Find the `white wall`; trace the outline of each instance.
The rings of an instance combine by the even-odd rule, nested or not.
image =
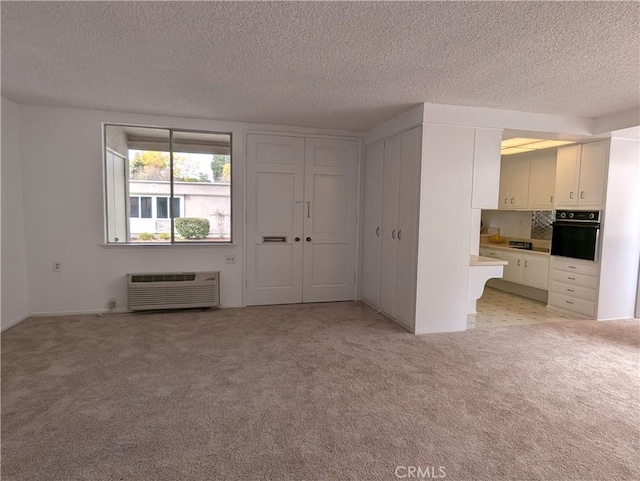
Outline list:
[[[638,141],[632,140],[611,138],[604,217],[600,233],[602,242],[600,260],[599,296],[597,310],[597,320],[634,317],[636,305],[638,270],[640,255],[640,241],[638,237],[640,220],[640,150]]]
[[[27,266],[27,257],[25,243],[23,196],[23,184],[20,141],[20,114],[19,107],[9,99],[1,98],[1,214],[2,218],[1,241],[1,274],[2,278],[1,295],[1,326],[3,330],[28,316]]]
[[[28,280],[31,313],[95,312],[106,309],[107,298],[116,297],[118,309],[126,306],[125,273],[142,271],[221,270],[221,299],[223,307],[241,306],[243,302],[243,194],[244,156],[243,133],[248,130],[272,130],[317,134],[350,135],[354,133],[258,125],[252,124],[46,107],[21,106],[25,197],[25,219],[27,250],[29,255]],[[232,132],[233,166],[233,226],[234,246],[103,246],[104,236],[102,122],[145,125],[228,132]],[[236,256],[236,265],[227,265],[224,258],[231,253]],[[52,261],[62,262],[62,272],[52,272]]]
[[[472,212],[471,206],[473,175],[474,128],[428,124],[424,124],[420,198],[420,215],[415,333],[426,333],[466,330],[469,272],[469,259]]]
[[[510,211],[488,210],[482,210],[482,219],[483,227],[495,227],[500,228],[500,235],[511,237],[531,238],[531,225],[532,211]]]

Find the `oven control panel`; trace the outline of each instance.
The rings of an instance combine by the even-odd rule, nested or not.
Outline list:
[[[556,210],[556,220],[565,220],[588,221],[592,221],[599,222],[600,218],[600,211],[578,211]]]

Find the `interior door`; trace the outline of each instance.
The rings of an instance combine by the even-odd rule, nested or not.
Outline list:
[[[303,290],[303,302],[313,302],[351,300],[355,299],[355,257],[358,145],[356,141],[306,138],[305,168],[304,245]]]
[[[380,288],[380,309],[392,316],[395,316],[396,294],[396,271],[398,199],[399,163],[402,150],[402,136],[398,135],[385,140],[384,147],[383,180],[383,197],[381,243]]]
[[[383,199],[382,194],[383,174],[384,140],[379,142],[366,146],[364,163],[363,188],[363,214],[362,237],[361,274],[361,298],[377,307],[379,303],[380,281],[380,247],[382,220],[382,205]]]
[[[303,199],[305,140],[301,138],[281,136],[248,134],[247,139],[247,240],[246,305],[301,303],[303,298],[302,266],[303,246]]]

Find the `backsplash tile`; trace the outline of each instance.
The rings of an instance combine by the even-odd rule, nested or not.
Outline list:
[[[531,239],[551,240],[552,232],[552,224],[554,216],[554,211],[533,211],[531,219]]]

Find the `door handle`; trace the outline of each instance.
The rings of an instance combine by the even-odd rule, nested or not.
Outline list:
[[[310,201],[306,201],[307,207],[307,218],[310,218],[310,203],[311,203]]]
[[[566,290],[569,292],[576,292],[574,291],[576,290],[572,289],[567,288]]]
[[[570,193],[570,199],[573,199],[573,195],[574,193],[572,190]]]
[[[295,241],[298,242],[300,241],[300,237],[295,237]]]
[[[521,261],[519,258],[517,261],[517,266],[520,266],[521,265]]]
[[[525,267],[528,267],[528,260],[525,260]]]
[[[312,238],[310,237],[306,237],[306,241],[309,242],[313,241],[312,240]]]
[[[554,196],[550,196],[550,203],[553,203],[554,201]]]
[[[380,236],[380,227],[377,227],[375,232],[378,237]]]
[[[396,229],[393,229],[392,233],[392,237],[395,241],[396,238],[395,233],[396,233]]]
[[[398,235],[397,233],[398,240],[401,240],[401,230],[402,229],[398,230]]]
[[[564,301],[569,304],[574,304],[574,302],[566,300]]]
[[[514,202],[514,198],[511,198],[511,204],[515,203]]]
[[[580,199],[584,199],[584,196],[585,192],[583,191],[581,191],[580,195]]]
[[[508,198],[506,197],[505,196],[504,204],[507,204],[508,202]]]

